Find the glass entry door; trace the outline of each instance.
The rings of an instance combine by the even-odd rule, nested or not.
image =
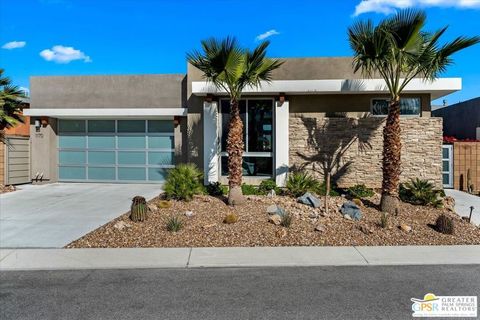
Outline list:
[[[446,188],[453,188],[453,145],[443,145],[442,148],[442,171],[443,187]]]

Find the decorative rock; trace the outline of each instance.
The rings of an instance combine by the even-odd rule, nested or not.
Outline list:
[[[194,216],[194,212],[192,211],[186,211],[185,214],[186,217],[190,217]]]
[[[342,216],[344,217],[343,218],[347,219],[348,220],[352,220],[352,217],[346,214]]]
[[[322,233],[326,231],[326,229],[324,225],[320,224],[316,226],[314,230],[318,232],[321,232]]]
[[[274,189],[270,190],[267,194],[267,197],[271,198],[276,196],[276,193]]]
[[[362,213],[359,207],[354,203],[350,201],[348,201],[344,203],[340,209],[340,211],[344,216],[347,215],[354,220],[361,220],[362,216]]]
[[[211,224],[205,225],[201,228],[205,229],[208,229],[216,226],[218,224],[215,223],[213,223]]]
[[[153,204],[148,204],[148,207],[149,211],[154,212],[155,212],[159,209],[158,208],[155,204],[151,203]]]
[[[276,236],[276,237],[280,238],[284,238],[287,234],[287,233],[286,229],[282,228],[278,230],[277,230],[275,234]]]
[[[298,198],[297,197],[297,201],[306,205],[316,208],[320,207],[321,204],[320,199],[315,196],[309,192],[306,192],[304,195]]]
[[[443,198],[443,204],[444,208],[450,211],[454,212],[455,203],[455,199],[453,197],[447,196]]]
[[[114,224],[114,228],[115,228],[121,231],[122,230],[126,228],[132,227],[131,226],[131,225],[123,221],[120,221]]]
[[[412,231],[412,227],[403,223],[401,224],[400,225],[400,229],[405,232],[408,233]]]
[[[313,211],[309,214],[309,218],[311,219],[315,219],[318,218],[319,214],[317,212]]]
[[[284,214],[285,216],[285,210],[281,207],[274,204],[269,206],[268,206],[266,210],[269,215],[279,215],[281,218]]]
[[[365,234],[370,234],[374,232],[374,230],[370,228],[369,228],[365,225],[361,225],[360,227],[359,225],[359,230],[363,232]]]
[[[280,215],[276,214],[269,216],[269,222],[273,223],[275,225],[280,225],[282,219]]]

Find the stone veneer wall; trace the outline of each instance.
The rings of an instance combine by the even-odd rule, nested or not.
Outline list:
[[[339,187],[347,187],[359,184],[364,184],[372,188],[381,188],[382,176],[381,164],[383,143],[383,134],[384,118],[373,117],[361,118],[326,118],[319,114],[291,114],[290,121],[290,163],[291,169],[302,168],[309,170],[322,180],[326,168],[331,168],[332,178]],[[442,185],[442,119],[429,117],[423,118],[401,118],[402,138],[402,169],[401,182],[416,177],[430,180],[440,189]]]

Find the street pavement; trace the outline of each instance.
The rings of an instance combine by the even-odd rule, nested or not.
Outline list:
[[[219,319],[411,319],[411,298],[422,298],[428,291],[438,295],[478,295],[480,286],[480,269],[478,265],[425,265],[421,266],[351,266],[297,267],[225,268],[136,269],[110,270],[42,271],[9,271],[0,273],[0,316],[1,320],[16,319],[200,319],[204,320]]]

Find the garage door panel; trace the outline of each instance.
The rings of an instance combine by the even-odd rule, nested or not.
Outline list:
[[[115,165],[115,152],[113,151],[89,151],[88,154],[88,163],[89,165],[94,164],[98,164]]]
[[[86,162],[86,152],[84,151],[60,151],[59,154],[59,162],[61,165],[64,164],[85,164]]]
[[[119,167],[118,170],[118,178],[119,180],[132,181],[141,181],[146,180],[146,171],[144,167],[139,168],[133,167]]]
[[[167,174],[168,169],[162,168],[148,168],[148,173],[150,182],[151,181],[165,181]]]
[[[148,153],[149,161],[149,165],[171,165],[173,162],[173,153],[171,152],[150,152]]]
[[[112,180],[112,181],[116,179],[116,172],[115,167],[88,167],[88,179],[91,180],[101,180],[99,181],[108,180]]]
[[[135,135],[125,136],[121,135],[123,136],[118,136],[118,148],[131,149],[145,149],[146,147],[146,137],[144,136]]]
[[[86,137],[83,135],[62,135],[60,136],[59,137],[59,147],[62,148],[86,148]]]
[[[89,149],[111,149],[115,148],[115,136],[97,135],[89,135],[88,138],[88,143]]]
[[[86,168],[84,167],[76,167],[64,166],[60,166],[59,169],[59,176],[60,180],[85,180],[86,178]]]
[[[139,152],[129,151],[119,151],[118,154],[118,164],[121,165],[129,164],[138,165],[145,165],[146,163],[146,153],[143,151]]]
[[[174,137],[172,136],[149,136],[148,139],[148,144],[149,148],[168,149],[173,149],[174,147]]]

